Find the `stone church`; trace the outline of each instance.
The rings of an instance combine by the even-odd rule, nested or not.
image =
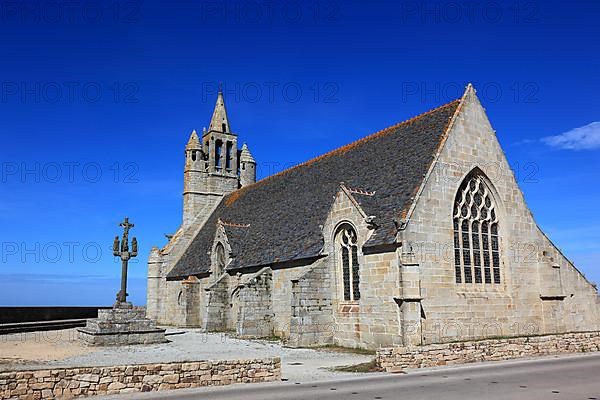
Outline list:
[[[334,345],[372,349],[392,345],[418,345],[470,339],[593,330],[600,329],[600,302],[596,289],[537,226],[473,87],[469,85],[461,98],[260,181],[256,181],[256,162],[245,143],[238,151],[238,136],[232,129],[221,92],[218,96],[210,124],[200,135],[193,131],[185,149],[183,222],[164,248],[152,248],[148,263],[147,316],[162,325],[199,328],[209,331],[231,331],[242,337],[279,337],[290,346]]]

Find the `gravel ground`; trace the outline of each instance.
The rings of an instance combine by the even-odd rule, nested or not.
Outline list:
[[[83,346],[76,341],[74,330],[65,330],[44,333],[7,335],[0,338],[0,370],[31,369],[62,367],[95,366],[153,363],[196,360],[216,360],[272,357],[279,356],[282,360],[282,378],[291,381],[302,381],[350,376],[355,374],[330,371],[330,367],[352,365],[367,362],[373,359],[373,355],[367,355],[329,350],[297,349],[283,347],[279,342],[260,340],[242,340],[218,333],[204,333],[198,330],[167,330],[167,336],[171,343],[162,344],[96,348]]]

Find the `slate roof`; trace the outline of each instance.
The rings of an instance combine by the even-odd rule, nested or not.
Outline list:
[[[210,253],[219,221],[249,227],[224,226],[232,249],[232,261],[228,266],[229,270],[270,265],[275,263],[317,257],[323,250],[322,227],[342,182],[349,188],[362,191],[375,192],[373,196],[353,194],[367,215],[374,215],[378,227],[364,247],[394,243],[397,230],[394,220],[403,219],[439,148],[450,121],[460,104],[460,99],[393,126],[314,159],[226,195],[167,277],[174,279],[210,272]]]

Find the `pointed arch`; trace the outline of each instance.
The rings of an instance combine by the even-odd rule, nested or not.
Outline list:
[[[474,168],[463,180],[456,194],[453,209],[454,254],[455,274],[455,280],[457,284],[501,284],[500,263],[499,238],[498,228],[499,222],[498,204],[490,182],[486,175],[478,168]]]

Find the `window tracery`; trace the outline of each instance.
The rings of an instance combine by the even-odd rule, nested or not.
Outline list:
[[[471,174],[465,180],[459,189],[455,200],[453,217],[454,235],[454,259],[456,283],[499,284],[501,279],[500,270],[499,240],[498,231],[498,217],[492,193],[481,174]]]

